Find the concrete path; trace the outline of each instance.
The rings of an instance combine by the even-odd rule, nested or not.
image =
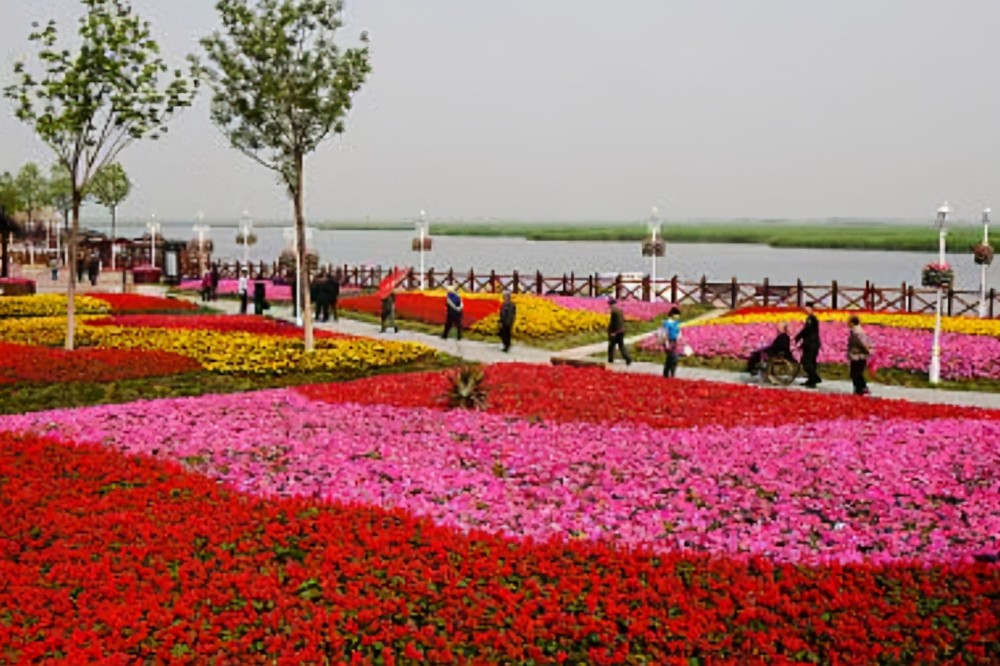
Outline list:
[[[522,362],[548,364],[554,359],[587,359],[597,353],[606,352],[606,343],[597,343],[567,350],[555,351],[541,349],[514,343],[509,353],[504,353],[498,343],[464,339],[458,342],[453,335],[446,341],[437,335],[402,329],[398,333],[392,332],[381,333],[377,324],[340,317],[338,322],[317,323],[315,327],[326,330],[381,339],[418,342],[454,356],[480,363]],[[932,404],[948,404],[1000,409],[1000,393],[990,393],[891,386],[871,383],[872,396]],[[802,393],[805,400],[808,393],[851,394],[853,385],[848,381],[825,381],[815,390],[796,385],[788,387],[775,387],[763,384],[761,380],[742,373],[681,365],[678,370],[678,378],[746,385],[754,385],[766,390],[796,391]],[[605,366],[612,371],[662,375],[662,364],[636,361],[627,367],[619,357],[613,365]],[[239,303],[231,299],[222,299],[209,305],[232,315],[238,312]],[[276,318],[291,320],[291,307],[283,305],[274,305],[267,313]],[[633,343],[645,336],[629,337],[628,342]],[[190,300],[198,302],[197,296],[191,295]]]

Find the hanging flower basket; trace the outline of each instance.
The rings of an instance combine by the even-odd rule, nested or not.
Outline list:
[[[661,237],[653,241],[652,237],[646,237],[642,242],[642,256],[652,256],[661,257],[665,256],[665,244]]]
[[[946,287],[954,283],[954,272],[948,264],[941,264],[933,263],[925,266],[922,271],[922,285],[926,287]]]
[[[256,244],[258,239],[254,233],[251,233],[246,236],[245,240],[247,245],[251,246]],[[236,239],[237,245],[244,245],[244,236],[241,234],[237,234]]]
[[[423,251],[430,251],[432,248],[432,238],[426,235],[423,239]],[[411,246],[413,251],[421,251],[421,239],[418,237],[412,239]]]
[[[290,275],[294,275],[296,266],[296,254],[294,251],[285,249],[280,253],[278,262],[281,272]],[[316,272],[319,264],[319,256],[317,252],[307,249],[305,262],[310,273]]]
[[[988,244],[977,244],[972,247],[975,264],[989,266],[992,262],[994,254],[993,248]]]

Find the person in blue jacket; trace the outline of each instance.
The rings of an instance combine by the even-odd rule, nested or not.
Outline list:
[[[453,326],[457,329],[457,339],[461,341],[462,333],[462,318],[463,306],[462,299],[453,286],[449,285],[447,288],[446,302],[447,306],[445,326],[442,338],[447,339],[450,331]]]
[[[663,373],[664,378],[671,378],[676,376],[676,370],[678,363],[678,351],[681,332],[680,311],[678,307],[673,307],[670,311],[667,318],[663,323],[662,328],[660,333],[666,355]]]

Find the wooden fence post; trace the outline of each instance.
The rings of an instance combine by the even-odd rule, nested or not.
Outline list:
[[[448,285],[454,286],[454,275],[453,268],[449,268],[449,271],[448,271],[446,280]]]
[[[614,297],[617,301],[621,296],[622,282],[622,276],[619,272],[615,279],[615,286]]]
[[[731,290],[730,309],[733,310],[737,309],[738,305],[738,285],[737,278],[734,276],[731,283]]]
[[[517,270],[514,270],[512,276],[512,290],[514,294],[519,294],[520,292],[519,275]]]
[[[595,297],[595,292],[594,275],[588,275],[588,297]]]
[[[838,309],[838,284],[836,280],[833,280],[832,283],[831,293],[832,307],[834,310]]]
[[[495,270],[491,270],[490,277],[490,291],[493,293],[497,293],[497,280]]]
[[[536,272],[536,278],[535,293],[540,296],[543,292],[543,278],[540,270]]]
[[[475,279],[474,269],[470,268],[469,275],[469,291],[474,292],[478,291]]]
[[[902,311],[906,311],[906,299],[907,289],[905,281],[901,282],[901,298],[898,309]]]
[[[644,275],[641,281],[641,297],[643,301],[650,301],[650,297],[651,281],[648,275]]]
[[[569,285],[571,295],[575,296],[577,295],[576,291],[575,282],[575,274],[572,270],[569,277],[570,282]]]
[[[764,307],[769,307],[769,278],[765,277],[763,280],[763,303]]]
[[[562,295],[566,296],[568,283],[568,278],[566,274],[564,273],[563,272],[562,281]]]
[[[996,297],[995,288],[990,288],[989,301],[988,312],[990,319],[994,318],[994,304]]]
[[[803,304],[803,284],[801,279],[797,279],[796,290],[796,304],[798,308],[801,308]]]
[[[953,298],[954,292],[949,284],[947,294],[947,316],[953,316]]]
[[[706,303],[707,295],[707,278],[704,273],[700,281],[700,303]]]
[[[676,304],[678,300],[677,296],[678,292],[678,276],[675,274],[671,279],[671,303]]]

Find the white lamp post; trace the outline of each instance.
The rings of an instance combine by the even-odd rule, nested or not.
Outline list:
[[[981,291],[979,307],[979,317],[984,319],[987,315],[987,304],[986,300],[987,282],[987,263],[981,264]],[[988,233],[990,208],[985,208],[982,213],[983,233],[983,246],[988,245],[989,238]]]
[[[193,231],[197,234],[198,240],[198,253],[199,276],[203,276],[205,272],[206,268],[204,264],[204,241],[205,235],[209,232],[210,228],[209,226],[200,223],[203,218],[203,215],[200,211],[198,214],[199,224],[193,225]]]
[[[929,383],[934,384],[940,383],[940,344],[942,309],[943,285],[938,285],[936,289],[936,309],[935,326],[933,338],[932,353],[929,371]],[[946,224],[947,217],[950,212],[947,202],[938,209],[935,225],[939,233],[939,265],[945,265]]]
[[[244,210],[241,219],[239,226],[239,232],[243,239],[244,253],[244,268],[248,267],[249,261],[249,247],[248,238],[252,233],[253,225],[252,220],[248,211]]]
[[[303,325],[302,301],[303,300],[302,289],[303,285],[302,274],[302,259],[299,255],[298,248],[298,227],[293,225],[290,229],[285,229],[283,233],[285,240],[291,242],[295,258],[296,274],[296,323],[299,327]],[[312,238],[313,234],[311,228],[306,228],[305,232],[306,248],[306,252],[308,252],[308,245]]]
[[[657,247],[657,237],[660,232],[660,221],[658,217],[658,208],[654,205],[651,210],[651,215],[647,225],[650,234],[652,245],[650,283],[650,302],[656,301],[656,269]]]
[[[155,244],[156,235],[160,229],[160,224],[155,221],[155,214],[151,214],[151,221],[146,224],[147,229],[150,233],[151,261],[151,266],[155,268],[156,267]]]
[[[427,229],[426,213],[425,210],[420,210],[419,218],[416,222],[416,228],[419,238],[419,261],[420,283],[420,289],[422,292],[425,288],[425,269],[424,246]]]

